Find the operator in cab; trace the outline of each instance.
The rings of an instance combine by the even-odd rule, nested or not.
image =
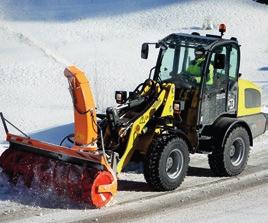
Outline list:
[[[191,61],[186,71],[187,71],[188,74],[193,76],[194,80],[198,83],[200,83],[201,79],[202,71],[203,67],[205,64],[205,50],[202,45],[195,47],[195,53],[194,51],[195,57],[195,59]],[[211,85],[213,84],[214,68],[212,64],[210,64],[209,67],[209,74],[208,74],[206,83],[207,85]]]

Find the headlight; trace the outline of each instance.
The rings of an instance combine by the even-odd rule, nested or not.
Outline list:
[[[120,104],[124,104],[126,102],[127,96],[127,92],[125,91],[116,91],[115,93],[115,97],[116,103]]]

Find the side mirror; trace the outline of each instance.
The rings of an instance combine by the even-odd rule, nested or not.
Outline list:
[[[149,47],[148,43],[144,43],[142,44],[141,53],[141,58],[146,59],[148,58],[149,48]]]
[[[214,63],[214,69],[224,69],[225,65],[225,54],[216,53]]]
[[[225,67],[225,54],[221,54],[217,53],[215,56],[214,65],[214,69],[224,69]]]

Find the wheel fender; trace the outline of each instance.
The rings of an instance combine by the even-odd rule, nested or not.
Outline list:
[[[216,144],[220,145],[223,147],[226,140],[230,131],[236,127],[240,126],[245,128],[248,133],[250,142],[250,146],[253,146],[253,138],[251,130],[247,123],[245,121],[236,119],[237,118],[226,117],[222,117],[218,119],[217,119],[213,125],[212,127],[213,137],[213,138],[216,142]]]
[[[180,137],[184,140],[185,140],[186,143],[188,147],[189,151],[189,152],[193,153],[193,146],[186,134],[182,131],[181,130],[177,130],[175,134]]]

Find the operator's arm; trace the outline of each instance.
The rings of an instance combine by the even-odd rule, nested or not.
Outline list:
[[[201,79],[201,75],[202,69],[203,61],[204,60],[200,61],[193,60],[192,62],[191,60],[189,67],[188,65],[187,71],[186,69],[187,74],[192,76],[194,80],[196,80],[197,83],[200,83]]]
[[[193,62],[192,60],[187,68],[186,73],[189,75],[196,76],[200,76],[199,72],[200,72],[198,69],[197,65],[197,61],[193,60]]]
[[[214,68],[212,64],[210,64],[209,67],[209,73],[207,77],[206,85],[213,85],[214,73]]]

